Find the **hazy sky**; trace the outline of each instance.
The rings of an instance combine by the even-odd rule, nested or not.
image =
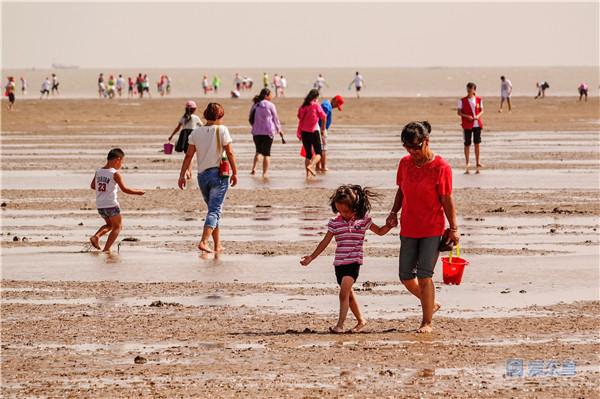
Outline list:
[[[599,5],[597,1],[582,3],[537,2],[533,3],[448,2],[438,3],[356,3],[252,3],[168,3],[164,2],[56,3],[51,2],[29,3],[3,1],[2,6],[2,66],[6,68],[33,67],[49,67],[52,62],[90,67],[345,67],[410,66],[544,66],[599,65]]]

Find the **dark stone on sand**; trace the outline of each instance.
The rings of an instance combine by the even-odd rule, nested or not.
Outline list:
[[[18,242],[19,241],[19,237],[18,236],[14,236],[13,238],[13,242]]]
[[[147,359],[138,355],[134,359],[134,363],[137,364],[145,364],[147,361]]]
[[[127,242],[138,242],[141,241],[137,238],[133,237],[127,237],[122,240],[122,241]]]
[[[178,307],[183,306],[182,304],[174,302],[165,302],[158,300],[154,301],[148,306],[153,307]]]
[[[79,226],[83,226],[84,224],[85,223],[81,222],[77,225]]]
[[[2,202],[0,205],[0,207],[7,207],[7,203],[6,202]]]
[[[511,292],[510,289],[507,288],[507,289],[502,290],[500,293],[502,294],[506,294]]]
[[[527,293],[527,291],[523,289],[518,292],[522,294]]]
[[[363,289],[364,288],[373,288],[381,285],[384,285],[376,282],[366,281],[362,284]]]
[[[487,211],[489,212],[496,213],[501,213],[506,212],[505,208],[501,207],[491,210]]]

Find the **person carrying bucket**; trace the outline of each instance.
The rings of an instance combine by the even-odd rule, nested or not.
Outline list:
[[[441,245],[451,244],[458,245],[459,239],[456,211],[452,195],[452,171],[450,166],[443,158],[432,151],[429,146],[429,138],[432,126],[426,121],[409,123],[402,130],[401,137],[403,145],[409,154],[400,160],[397,173],[397,182],[398,188],[392,209],[387,219],[387,225],[391,227],[398,225],[398,212],[402,210],[400,217],[400,237],[401,245],[399,259],[399,277],[405,287],[420,300],[423,314],[418,333],[428,333],[432,331],[432,317],[441,307],[440,303],[435,301],[435,289],[432,278],[440,250]],[[446,219],[450,227],[446,230]]]
[[[175,151],[187,153],[189,136],[194,129],[203,125],[200,119],[195,113],[197,106],[195,102],[190,100],[185,103],[185,110],[177,125],[169,137],[168,142],[170,143],[174,135],[181,129],[177,142],[175,146]],[[189,179],[191,176],[191,170],[186,175]]]

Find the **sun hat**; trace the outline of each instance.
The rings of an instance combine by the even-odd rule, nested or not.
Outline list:
[[[191,100],[190,100],[188,101],[187,101],[185,106],[187,107],[185,108],[196,109],[197,109],[197,106],[195,102]]]

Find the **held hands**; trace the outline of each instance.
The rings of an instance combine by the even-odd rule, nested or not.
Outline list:
[[[398,226],[398,220],[397,213],[391,212],[386,219],[386,225],[391,228]]]
[[[309,255],[301,258],[300,264],[303,266],[307,266],[312,262],[313,258]]]

